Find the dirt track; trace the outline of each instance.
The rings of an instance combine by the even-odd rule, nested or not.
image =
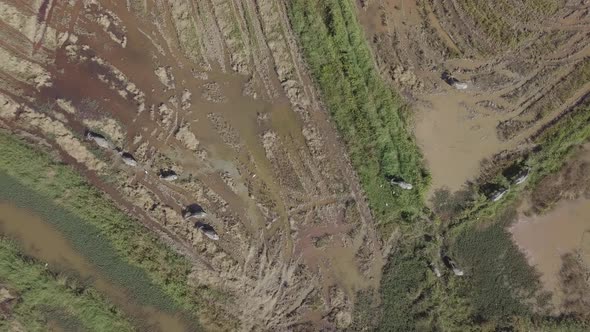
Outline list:
[[[418,111],[415,120],[415,132],[433,175],[433,190],[446,186],[453,190],[459,189],[466,180],[474,180],[479,173],[482,162],[504,151],[520,151],[528,149],[527,138],[560,114],[572,108],[590,93],[590,19],[588,5],[575,1],[499,1],[461,0],[452,1],[412,0],[369,0],[359,2],[360,21],[364,25],[368,39],[372,41],[379,69]],[[447,70],[460,81],[468,84],[467,90],[458,90],[447,84],[440,76]]]
[[[68,161],[82,171],[93,184],[107,192],[120,206],[132,213],[195,263],[191,282],[197,287],[203,285],[229,294],[236,300],[219,306],[221,310],[240,321],[243,330],[275,330],[317,328],[342,328],[349,325],[356,291],[377,288],[383,262],[374,224],[356,177],[334,129],[316,97],[291,34],[282,1],[179,0],[75,1],[37,0],[27,6],[20,1],[0,0],[0,58],[5,65],[0,70],[0,125],[23,130],[43,138]],[[209,240],[179,214],[182,208],[191,203],[199,203],[210,215],[208,221],[220,235],[218,243]],[[139,165],[136,169],[126,166],[114,152],[100,150],[82,137],[86,128],[100,133],[124,151],[132,153]],[[156,176],[160,169],[174,169],[181,177],[176,183],[164,182]],[[202,324],[212,329],[224,329],[224,321],[214,321],[203,312]]]

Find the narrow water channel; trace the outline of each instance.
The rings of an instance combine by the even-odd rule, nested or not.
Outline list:
[[[26,255],[31,256],[47,264],[47,268],[55,272],[73,273],[81,278],[83,282],[95,288],[126,313],[139,330],[147,331],[180,332],[190,330],[180,316],[165,312],[150,306],[141,305],[133,301],[126,290],[103,277],[96,267],[77,251],[72,246],[58,231],[31,211],[16,206],[9,202],[0,200],[0,234],[17,241]]]

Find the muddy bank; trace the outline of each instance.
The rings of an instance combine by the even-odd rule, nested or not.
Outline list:
[[[106,240],[100,238],[92,227],[85,227],[82,221],[74,219],[65,212],[31,192],[27,192],[13,180],[0,173],[0,181],[3,189],[0,193],[0,233],[17,241],[21,246],[25,254],[46,263],[50,271],[74,276],[85,284],[97,289],[127,314],[138,328],[159,331],[192,331],[192,325],[182,315],[173,311],[162,309],[162,304],[150,303],[149,294],[139,293],[147,291],[129,283],[135,282],[150,283],[141,277],[140,272],[122,262],[114,255]],[[76,222],[82,228],[78,234],[88,234],[81,239],[79,237],[69,241],[68,236],[77,236],[71,231],[76,228],[68,228],[62,233],[58,229],[64,230],[64,223]],[[167,298],[154,285],[148,291],[162,297],[164,304]],[[107,276],[107,274],[116,270],[115,275]]]
[[[446,187],[453,191],[459,190],[466,180],[473,180],[479,173],[481,160],[494,155],[503,149],[509,148],[510,144],[498,140],[495,134],[495,123],[499,117],[478,116],[473,109],[469,109],[465,106],[467,102],[474,103],[478,100],[464,93],[452,92],[450,87],[448,91],[427,97],[427,102],[417,105],[418,113],[415,130],[417,140],[424,154],[432,174],[432,179],[431,193],[442,187]]]
[[[376,61],[383,74],[414,108],[416,115],[415,134],[432,174],[432,191],[444,186],[456,191],[466,182],[477,177],[483,163],[506,151],[520,153],[527,148],[529,137],[561,113],[573,107],[590,92],[588,55],[590,51],[587,41],[588,13],[584,6],[560,6],[556,0],[542,5],[536,1],[505,1],[499,17],[491,2],[480,4],[491,8],[478,9],[470,1],[425,1],[385,0],[380,1],[358,1],[358,11],[367,39],[372,41]],[[462,84],[459,89],[442,76],[448,72]],[[512,31],[513,27],[526,25],[523,31]]]
[[[589,189],[590,179],[590,147],[587,143],[572,149],[572,155],[557,172],[548,175],[538,182],[532,190],[525,198],[519,209],[520,213],[517,222],[511,226],[510,231],[515,242],[527,257],[531,266],[535,266],[541,276],[541,280],[546,290],[553,294],[553,303],[557,309],[562,310],[568,301],[568,287],[565,286],[564,273],[568,273],[572,261],[578,261],[583,266],[581,270],[590,268],[590,193]],[[569,264],[567,257],[572,258]]]

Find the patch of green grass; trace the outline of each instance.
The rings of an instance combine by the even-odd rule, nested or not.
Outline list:
[[[0,171],[12,178],[13,195],[42,215],[49,214],[46,220],[53,221],[55,226],[77,247],[110,278],[131,289],[133,294],[141,301],[163,309],[181,308],[196,316],[218,321],[222,325],[227,323],[234,327],[235,322],[229,314],[221,311],[207,296],[206,289],[195,289],[188,285],[188,278],[191,271],[191,264],[184,258],[174,252],[137,221],[132,219],[117,209],[105,195],[90,185],[70,167],[55,161],[47,154],[5,133],[0,132]],[[4,183],[10,180],[4,177]]]
[[[22,257],[14,244],[8,240],[0,238],[0,280],[3,286],[8,287],[11,292],[19,297],[13,309],[12,317],[31,331],[41,331],[45,329],[48,321],[53,320],[57,321],[69,330],[104,331],[132,331],[133,328],[120,311],[107,302],[94,289],[75,289],[60,282],[37,262]],[[0,320],[0,329],[8,328],[9,321]]]
[[[530,165],[534,168],[529,185],[538,183],[545,176],[559,170],[575,147],[587,141],[590,136],[590,98],[586,98],[584,102],[559,118],[557,122],[535,137],[535,142],[540,146],[540,151],[532,155],[527,162]]]
[[[353,2],[346,0],[294,0],[288,2],[288,11],[292,27],[297,36],[312,74],[322,94],[323,99],[341,135],[346,143],[352,162],[358,173],[372,210],[381,225],[390,228],[401,219],[411,221],[416,219],[423,207],[423,196],[429,181],[429,176],[423,165],[420,152],[407,126],[407,111],[402,101],[381,78],[375,69],[372,55],[356,17]],[[398,177],[414,185],[415,190],[403,190],[391,186],[387,180],[389,176]]]
[[[398,331],[403,332],[432,327],[433,325],[433,317],[430,313],[432,312],[434,303],[432,302],[429,294],[431,290],[428,286],[432,283],[432,276],[430,276],[427,263],[417,259],[418,254],[404,248],[393,254],[388,264],[384,269],[381,285],[382,297],[382,319],[378,327],[377,331]]]
[[[541,287],[539,280],[534,268],[530,266],[522,253],[515,245],[511,236],[505,228],[516,218],[516,210],[508,209],[480,229],[465,229],[463,233],[458,236],[452,248],[452,256],[456,258],[460,266],[465,267],[469,277],[460,283],[461,291],[469,294],[470,303],[473,308],[473,315],[480,321],[499,321],[508,319],[514,316],[528,316],[531,312],[526,302],[536,297]]]

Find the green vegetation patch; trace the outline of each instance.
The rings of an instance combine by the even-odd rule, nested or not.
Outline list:
[[[540,151],[530,157],[527,163],[534,167],[534,171],[531,177],[533,181],[529,181],[529,185],[538,183],[544,177],[559,170],[570,155],[574,148],[586,142],[590,136],[590,97],[586,97],[582,103],[571,111],[562,115],[554,121],[551,126],[536,136],[534,140],[540,147]]]
[[[401,248],[398,252],[394,253],[384,270],[381,284],[382,300],[382,313],[383,317],[377,331],[398,331],[403,332],[417,330],[429,330],[433,325],[433,315],[429,314],[434,311],[430,287],[434,281],[433,277],[428,269],[428,264],[418,258],[423,255],[411,251],[411,245],[406,248]]]
[[[359,175],[373,212],[380,223],[391,224],[398,219],[413,220],[423,208],[423,195],[429,181],[429,177],[422,163],[422,157],[412,136],[406,127],[406,112],[401,98],[393,93],[388,85],[383,81],[374,67],[373,58],[355,14],[354,4],[347,0],[296,0],[288,2],[290,20],[307,60],[312,74],[320,89],[324,100],[340,133],[346,142],[351,159]],[[399,178],[414,185],[414,190],[404,190],[390,185],[388,179],[392,177]]]
[[[506,227],[515,220],[517,214],[514,209],[509,209],[487,224],[477,229],[466,229],[457,239],[453,246],[453,255],[461,267],[466,266],[468,277],[463,279],[460,284],[461,292],[468,294],[474,317],[482,321],[504,321],[514,316],[526,316],[531,313],[527,302],[538,297],[541,287],[536,270],[529,265],[525,257],[514,243]]]
[[[49,321],[57,321],[59,325],[68,330],[105,331],[132,331],[133,329],[129,322],[125,319],[120,311],[107,302],[93,289],[80,289],[71,287],[57,279],[38,263],[29,259],[22,257],[14,244],[6,239],[0,239],[0,281],[2,285],[10,290],[11,294],[19,297],[10,313],[10,320],[0,320],[0,329],[8,329],[11,320],[15,320],[31,331],[41,331],[45,329]]]

